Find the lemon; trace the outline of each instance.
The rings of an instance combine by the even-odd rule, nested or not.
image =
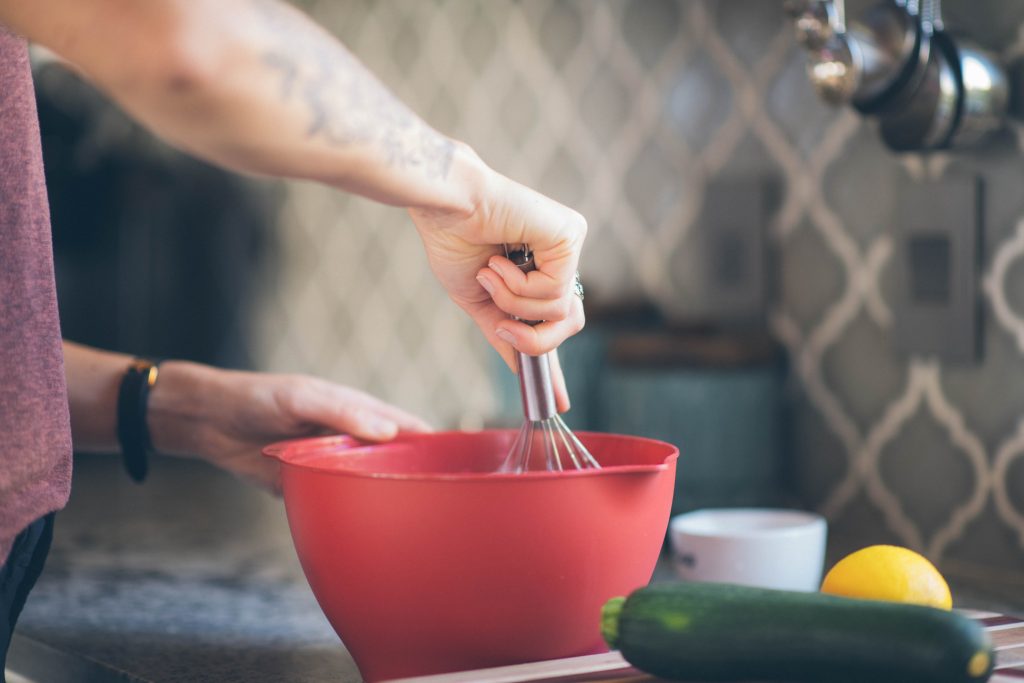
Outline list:
[[[951,594],[947,583],[932,563],[920,554],[906,548],[887,545],[876,545],[861,549],[843,558],[828,572],[821,586],[822,592],[846,597],[883,600],[925,605],[949,610],[952,606]]]

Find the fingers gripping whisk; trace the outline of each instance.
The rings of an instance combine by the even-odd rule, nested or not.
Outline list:
[[[516,473],[541,470],[560,471],[570,469],[600,468],[599,464],[558,415],[551,379],[551,373],[548,355],[533,356],[517,351],[516,356],[525,422],[499,471]],[[511,251],[505,244],[505,255],[525,273],[535,269],[533,255],[527,244]],[[522,321],[534,326],[541,321]]]

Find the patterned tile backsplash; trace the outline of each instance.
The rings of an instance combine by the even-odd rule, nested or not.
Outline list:
[[[470,143],[496,168],[582,211],[592,226],[581,269],[590,294],[604,301],[653,301],[668,319],[685,319],[696,306],[674,272],[700,219],[705,187],[719,179],[756,176],[776,179],[782,192],[769,224],[768,240],[775,255],[777,288],[768,315],[771,330],[789,351],[793,389],[795,484],[803,502],[828,514],[836,533],[917,547],[951,566],[984,565],[1024,577],[1024,250],[1024,129],[1014,127],[980,153],[894,156],[881,146],[875,126],[850,111],[830,109],[817,100],[804,74],[804,62],[777,0],[501,1],[308,0],[304,5],[403,98],[441,130]],[[441,425],[479,427],[498,410],[492,353],[432,279],[404,212],[306,184],[290,184],[281,233],[285,259],[260,322],[256,355],[263,367],[316,372],[351,383],[425,414]],[[890,226],[902,183],[962,171],[980,174],[986,185],[983,259],[983,358],[978,364],[956,367],[928,357],[907,357],[894,351],[894,290],[902,275]],[[1024,3],[946,2],[946,21],[1010,60],[1024,53]]]

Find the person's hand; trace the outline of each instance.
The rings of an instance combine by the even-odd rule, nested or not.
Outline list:
[[[574,294],[574,280],[587,226],[582,215],[485,167],[467,148],[460,148],[459,154],[477,159],[472,171],[456,176],[473,185],[473,210],[468,213],[409,209],[422,240],[432,269],[455,303],[467,312],[510,367],[515,368],[513,348],[533,356],[548,352],[584,327],[583,301]],[[503,255],[502,244],[514,245],[528,244],[533,252],[536,270],[525,274]],[[561,372],[556,360],[553,364],[553,378],[560,409],[569,407]],[[534,326],[510,318],[545,321]]]
[[[161,366],[158,382],[150,394],[148,419],[153,445],[157,451],[174,455],[197,456],[223,469],[277,492],[279,488],[279,469],[277,461],[261,456],[261,448],[274,441],[338,431],[371,441],[387,441],[401,432],[430,431],[430,427],[421,419],[362,392],[313,377],[219,370],[211,367],[182,361],[166,361]]]

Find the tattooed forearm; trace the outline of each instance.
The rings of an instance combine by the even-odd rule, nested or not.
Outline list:
[[[282,101],[301,105],[308,115],[306,135],[336,146],[373,145],[381,152],[389,166],[420,170],[430,178],[443,178],[447,176],[454,150],[454,143],[425,124],[391,93],[356,59],[339,43],[296,11],[273,0],[252,0],[265,24],[267,43],[262,62],[279,78],[279,95]]]
[[[263,61],[266,66],[280,73],[280,86],[279,95],[282,100],[286,100],[291,96],[293,88],[297,75],[295,66],[291,61],[284,57],[273,53],[265,53],[263,56]]]

